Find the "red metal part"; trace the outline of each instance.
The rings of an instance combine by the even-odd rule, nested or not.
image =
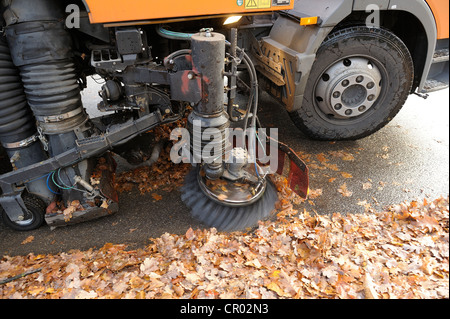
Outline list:
[[[288,176],[287,178],[288,182],[288,186],[297,194],[304,199],[306,199],[308,195],[309,191],[309,171],[306,165],[294,151],[285,144],[277,141],[278,145],[278,167],[277,174],[282,175],[285,168],[285,160],[287,155],[289,161]]]

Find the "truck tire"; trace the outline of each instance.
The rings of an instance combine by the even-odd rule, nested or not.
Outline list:
[[[33,195],[29,194],[23,194],[23,200],[25,205],[28,210],[24,217],[24,220],[16,222],[11,221],[5,211],[1,208],[0,214],[2,215],[2,219],[5,225],[15,230],[20,231],[28,231],[36,229],[40,227],[44,223],[45,219],[44,217],[46,208],[46,204],[39,198]]]
[[[321,140],[355,140],[371,135],[389,123],[400,110],[411,92],[414,74],[413,62],[409,50],[400,38],[387,30],[357,26],[339,30],[329,35],[319,49],[306,86],[303,103],[300,109],[289,114],[297,127],[310,138]]]

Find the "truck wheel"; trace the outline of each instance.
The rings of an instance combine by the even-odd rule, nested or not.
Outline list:
[[[377,131],[390,122],[400,110],[411,91],[413,80],[413,64],[411,56],[405,44],[394,34],[386,30],[359,26],[346,28],[335,32],[328,36],[317,52],[316,61],[312,68],[305,92],[302,107],[297,111],[290,113],[292,120],[301,131],[312,138],[322,140],[353,140],[365,137]]]
[[[44,217],[46,208],[46,204],[42,200],[35,196],[30,194],[23,194],[23,200],[27,209],[27,213],[25,215],[23,220],[14,222],[10,220],[10,219],[4,210],[2,209],[1,213],[4,224],[13,229],[19,231],[28,231],[36,229],[40,227],[44,222]]]

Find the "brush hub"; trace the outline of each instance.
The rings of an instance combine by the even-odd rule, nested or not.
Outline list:
[[[266,179],[258,180],[256,177],[255,164],[245,164],[240,170],[242,178],[235,180],[226,178],[227,174],[216,180],[208,179],[202,168],[198,171],[197,178],[200,188],[205,195],[212,200],[222,205],[236,207],[251,205],[260,199],[264,194],[266,187]]]

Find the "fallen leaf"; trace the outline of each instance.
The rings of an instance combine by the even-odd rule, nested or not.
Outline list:
[[[341,195],[345,197],[349,197],[352,196],[353,193],[347,189],[347,186],[345,182],[344,184],[342,184],[338,190],[339,193],[341,193]]]
[[[151,195],[153,198],[154,199],[157,201],[159,201],[163,199],[164,198],[160,195],[155,193],[152,193]]]
[[[193,240],[195,237],[195,233],[192,228],[189,228],[186,232],[185,236],[187,240]]]
[[[333,156],[338,157],[345,161],[354,161],[355,159],[353,155],[347,152],[343,151],[329,151],[329,153]]]
[[[436,231],[434,230],[439,230],[440,228],[439,222],[433,217],[427,215],[423,215],[416,218],[415,219],[415,224],[420,227],[420,228],[425,229],[429,232]]]
[[[363,183],[362,188],[365,190],[370,189],[372,188],[372,184],[369,182],[365,182],[367,183]]]
[[[33,242],[35,238],[33,238],[35,237],[31,235],[29,236],[23,241],[22,242],[21,244],[23,245],[26,244]]]
[[[223,201],[227,199],[228,197],[228,196],[222,193],[223,194],[221,194],[217,196],[218,200]]]
[[[321,163],[325,163],[329,161],[328,160],[323,153],[319,153],[321,154],[317,154],[316,157]]]
[[[281,297],[286,297],[291,295],[285,293],[279,286],[277,283],[272,281],[265,287],[268,289],[273,291],[279,295]]]
[[[308,194],[308,198],[313,199],[314,199],[322,195],[322,189],[310,189]]]
[[[374,287],[374,283],[372,278],[368,272],[366,272],[364,278],[364,282],[363,282],[365,297],[367,299],[379,299]]]
[[[345,178],[353,178],[353,177],[350,173],[342,172],[341,171],[341,175]]]
[[[256,258],[252,260],[245,263],[246,266],[249,266],[254,267],[258,269],[262,266],[258,259],[257,260]]]

